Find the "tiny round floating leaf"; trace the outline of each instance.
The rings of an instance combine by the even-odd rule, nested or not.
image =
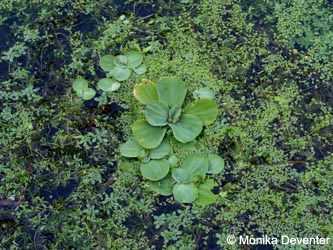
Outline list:
[[[113,87],[114,81],[112,79],[108,78],[103,78],[99,80],[97,84],[97,87],[102,90],[105,91],[110,92],[108,91],[113,91]]]
[[[116,66],[126,66],[128,61],[126,56],[122,55],[118,55],[117,57],[116,55],[114,62]]]
[[[88,88],[88,81],[86,79],[82,78],[78,78],[73,81],[73,86],[72,84],[73,89],[77,92],[82,91]]]
[[[91,88],[88,88],[82,91],[82,98],[85,100],[89,100],[93,98],[95,96],[96,92],[95,90]]]

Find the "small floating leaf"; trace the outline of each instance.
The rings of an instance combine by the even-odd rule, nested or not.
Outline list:
[[[186,183],[176,183],[173,189],[173,194],[175,198],[175,200],[181,203],[191,203],[195,201],[198,195],[198,188],[192,183],[184,184]]]
[[[205,98],[213,100],[214,98],[214,92],[210,89],[206,87],[202,88],[198,90],[195,90],[193,93],[194,100],[195,99],[203,99]]]
[[[208,161],[205,157],[197,155],[193,155],[185,159],[180,168],[187,170],[189,174],[189,181],[196,181],[200,179],[201,178],[205,177],[206,174],[208,170]]]
[[[133,69],[135,73],[140,74],[138,75],[143,74],[147,71],[147,66],[144,64],[139,65],[141,66],[136,67]]]
[[[182,182],[187,181],[189,177],[189,173],[188,172],[186,169],[179,168],[172,170],[172,177],[178,182]]]
[[[114,62],[116,66],[120,66],[120,67],[128,65],[127,64],[128,60],[126,56],[122,55],[118,55],[117,57],[116,55]]]
[[[126,52],[125,55],[127,59],[127,67],[131,68],[135,68],[139,66],[143,61],[143,56],[140,52],[132,51],[128,51],[130,52]]]
[[[200,133],[202,131],[203,125],[202,121],[197,116],[189,114],[185,114],[181,115],[179,120],[175,123],[169,123],[169,125],[172,129],[174,137],[179,141],[183,143],[186,143],[194,140]]]
[[[167,175],[166,177],[161,180],[157,181],[150,181],[150,186],[152,190],[162,195],[167,196],[172,195],[173,189],[173,181],[170,175]]]
[[[112,70],[112,74],[115,79],[119,81],[124,81],[128,79],[130,77],[131,73],[129,69],[127,68],[122,67],[118,66],[117,66]]]
[[[166,132],[166,129],[161,127],[156,127],[152,126],[143,119],[139,120],[137,120],[134,124],[132,129],[134,137],[140,145],[144,147],[144,148],[151,149],[158,147],[162,141]]]
[[[77,92],[82,91],[88,88],[88,81],[86,79],[82,78],[78,78],[73,81],[73,86],[72,84],[73,89]]]
[[[112,55],[104,55],[104,56],[100,58],[99,62],[99,66],[105,71],[110,71],[116,66],[115,63],[115,57]]]
[[[145,151],[144,148],[133,139],[132,139],[121,145],[119,149],[121,154],[122,155],[126,157],[138,157],[144,154]]]
[[[146,163],[142,163],[140,166],[140,170],[142,175],[147,179],[154,181],[160,180],[164,178],[168,173],[170,169],[170,167],[169,163],[166,159],[162,159],[160,160],[151,160],[150,162]]]
[[[170,153],[171,149],[171,147],[168,141],[166,140],[164,140],[157,148],[151,149],[149,153],[149,157],[152,159],[161,159]]]
[[[184,113],[189,114],[195,115],[200,118],[205,126],[212,124],[215,121],[218,114],[217,105],[213,100],[207,99],[198,99],[194,104],[185,108]]]
[[[157,101],[155,102],[151,102],[151,103],[147,105],[147,107],[145,111],[145,117],[148,123],[153,126],[163,126],[167,124],[168,122],[169,111],[168,107],[165,103]]]
[[[88,88],[86,89],[82,91],[81,90],[82,98],[85,100],[89,100],[93,98],[95,96],[96,92],[95,90],[91,88]]]
[[[158,83],[156,85],[159,98],[159,100],[167,104],[169,108],[176,106],[181,107],[184,101],[186,94],[187,90],[184,82],[181,80],[175,77],[170,77],[168,78],[164,78],[160,79]]]
[[[117,83],[118,83],[120,87],[120,84],[118,82],[114,82],[112,79],[108,78],[103,78],[99,80],[97,84],[97,87],[102,90],[105,91],[109,92],[110,91],[114,91],[114,84]]]
[[[134,86],[133,93],[136,99],[143,104],[147,104],[146,105],[154,101],[158,101],[158,98],[156,86],[152,81],[143,81],[141,84],[137,84]]]
[[[216,185],[212,179],[206,179],[205,182],[198,186],[198,197],[195,201],[196,204],[201,205],[208,205],[215,202],[219,196],[213,193],[212,193],[211,189]]]
[[[216,154],[212,154],[207,157],[209,165],[208,169],[208,173],[211,174],[218,174],[223,171],[225,163],[223,159],[218,155]]]

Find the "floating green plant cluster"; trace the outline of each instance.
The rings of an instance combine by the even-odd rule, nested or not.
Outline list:
[[[156,84],[150,81],[145,81],[134,86],[134,95],[138,101],[146,106],[144,113],[144,119],[140,119],[134,122],[132,130],[134,137],[120,147],[121,154],[126,157],[137,158],[141,161],[140,166],[141,175],[150,182],[151,189],[162,195],[168,196],[173,194],[176,201],[183,203],[190,203],[194,202],[201,205],[207,205],[214,202],[217,197],[211,190],[215,185],[214,181],[206,176],[208,174],[217,174],[224,170],[224,160],[219,156],[214,154],[207,157],[194,154],[185,159],[179,166],[177,162],[177,154],[168,142],[173,137],[182,144],[188,143],[194,141],[200,134],[204,126],[208,126],[214,122],[218,114],[217,105],[212,99],[211,95],[207,97],[206,93],[212,93],[206,89],[197,91],[197,100],[190,104],[184,107],[183,106],[187,92],[187,89],[183,81],[175,77],[161,78]]]
[[[132,71],[138,74],[142,74],[146,72],[147,68],[145,64],[143,64],[143,57],[142,53],[135,51],[129,51],[121,55],[114,56],[112,55],[105,55],[100,58],[99,63],[100,68],[107,72],[106,75],[107,77],[100,79],[97,83],[97,87],[101,90],[107,92],[112,92],[118,90],[120,86],[119,82],[127,80],[131,75]],[[79,77],[73,81],[72,87],[76,92],[78,96],[85,100],[89,100],[95,97],[96,91],[92,88],[88,88],[88,81],[83,78]]]

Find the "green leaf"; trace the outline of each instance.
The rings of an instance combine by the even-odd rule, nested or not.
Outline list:
[[[151,103],[147,105],[147,107],[145,111],[145,117],[148,123],[152,125],[153,126],[162,126],[167,125],[168,122],[167,122],[169,114],[169,110],[166,104],[158,101],[154,102],[151,102]]]
[[[143,177],[152,181],[155,181],[163,179],[168,173],[170,169],[170,167],[169,163],[166,159],[163,159],[159,160],[151,160],[150,162],[146,163],[142,163],[140,166],[140,170]]]
[[[204,99],[204,98],[213,100],[214,98],[214,92],[210,89],[206,87],[202,88],[198,90],[195,90],[193,93],[194,100],[195,99]]]
[[[134,51],[130,51],[123,54],[126,56],[127,60],[127,67],[132,68],[138,67],[143,61],[143,55],[139,52]]]
[[[189,174],[189,181],[196,181],[200,179],[200,178],[204,178],[208,170],[208,161],[205,157],[197,155],[193,155],[185,159],[180,168],[187,170]]]
[[[99,66],[105,71],[109,71],[108,72],[112,70],[116,65],[115,64],[115,57],[112,55],[104,55],[104,56],[100,58],[99,62]]]
[[[152,126],[143,119],[139,120],[137,120],[134,124],[132,129],[134,137],[139,144],[143,147],[148,149],[152,149],[158,147],[162,141],[166,132],[166,128]]]
[[[208,169],[208,173],[211,174],[218,174],[224,170],[225,163],[224,161],[219,155],[215,154],[212,154],[207,157],[209,165]]]
[[[198,197],[195,201],[196,204],[199,205],[208,205],[215,202],[217,200],[218,196],[219,195],[213,194],[211,190],[216,185],[212,179],[206,179],[205,182],[198,186]]]
[[[145,64],[141,64],[141,65],[133,69],[134,72],[140,75],[140,74],[144,74],[147,70],[147,66]]]
[[[152,190],[160,194],[161,195],[168,196],[172,194],[173,192],[173,181],[170,175],[167,175],[166,177],[161,180],[157,181],[150,181],[150,186]]]
[[[173,177],[175,181],[180,182],[184,182],[188,180],[189,176],[189,174],[187,170],[186,169],[178,168],[176,169],[174,169],[172,173],[172,177]]]
[[[184,184],[186,183],[177,183],[173,188],[173,193],[175,200],[181,203],[191,203],[195,201],[198,195],[198,188],[192,183]]]
[[[181,115],[181,108],[180,108],[177,106],[173,106],[169,111],[169,117],[168,121],[172,123],[176,123],[179,119]]]
[[[83,98],[85,100],[89,100],[93,98],[95,96],[96,92],[95,90],[91,88],[87,88],[87,89],[80,91],[77,92],[79,96]]]
[[[112,91],[114,91],[118,89],[120,85],[118,82],[116,82],[109,78],[103,78],[99,80],[97,84],[97,87],[102,90],[107,92]]]
[[[161,159],[170,153],[171,149],[171,147],[168,141],[166,140],[164,140],[157,148],[151,149],[149,153],[149,157],[152,159]]]
[[[178,162],[178,157],[177,159],[176,155],[171,155],[168,159],[169,162],[171,167],[176,167]]]
[[[212,124],[215,121],[218,114],[217,105],[213,100],[207,99],[199,99],[193,104],[195,105],[188,106],[185,108],[184,113],[186,114],[190,114],[195,115],[200,118],[205,126]]]
[[[127,65],[128,61],[127,57],[123,55],[120,55],[116,56],[114,61],[115,65],[121,67],[125,67]]]
[[[183,143],[186,143],[192,141],[201,133],[203,126],[201,119],[194,115],[186,114],[184,114],[180,116],[180,118],[177,123],[169,123],[169,125],[172,129],[174,137],[179,141]]]
[[[136,99],[143,104],[148,104],[155,101],[158,101],[158,96],[156,86],[153,82],[149,81],[145,81],[147,82],[143,82],[140,84],[136,84],[134,87],[133,93]]]
[[[133,139],[132,139],[121,145],[119,149],[122,156],[129,157],[129,158],[134,157],[142,157],[145,153],[145,149]]]
[[[82,78],[78,78],[74,80],[72,85],[73,89],[77,92],[82,91],[88,88],[88,81],[86,79]]]
[[[118,66],[117,66],[110,72],[112,72],[112,76],[117,80],[120,81],[124,81],[128,79],[130,77],[131,73],[129,69],[127,68],[122,67]]]
[[[169,108],[176,106],[181,107],[184,101],[186,94],[187,90],[184,82],[181,80],[175,77],[171,77],[169,78],[162,78],[156,85],[159,98],[159,100],[167,104]]]

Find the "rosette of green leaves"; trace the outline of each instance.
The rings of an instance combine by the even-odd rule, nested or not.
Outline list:
[[[99,63],[100,67],[110,75],[117,81],[124,81],[128,79],[131,75],[133,70],[136,74],[142,74],[146,72],[147,68],[145,64],[143,64],[143,57],[142,53],[135,51],[129,51],[121,55],[114,56],[112,55],[105,55],[100,58]]]
[[[206,174],[217,174],[223,171],[224,167],[224,161],[219,155],[214,154],[207,157],[200,156],[196,155],[191,156],[184,160],[184,161],[180,167],[173,170],[172,172],[172,176],[176,183],[173,187],[172,193],[173,193],[175,200],[181,203],[190,203],[194,202],[199,205],[207,205],[215,202],[218,196],[210,190],[216,185],[212,179],[206,178]]]
[[[94,89],[88,87],[88,82],[86,79],[82,78],[79,77],[74,80],[72,86],[74,90],[78,96],[85,100],[89,100],[93,98],[95,96],[96,92]]]
[[[137,143],[135,139],[131,139],[125,143],[120,147],[120,152],[123,156],[131,158],[138,158],[141,162],[140,169],[142,176],[149,180],[153,181],[157,181],[163,179],[168,173],[170,169],[170,164],[164,157],[170,153],[171,147],[168,141],[164,140],[157,148],[151,149],[144,149],[141,145]]]
[[[204,126],[208,125],[214,122],[217,116],[217,105],[213,100],[206,98],[199,99],[184,108],[182,107],[186,96],[187,90],[184,82],[176,77],[162,78],[156,85],[151,82],[147,82],[139,84],[134,87],[134,96],[142,103],[147,105],[145,112],[145,118],[135,122],[133,126],[133,131],[134,137],[139,144],[145,148],[154,148],[158,146],[163,139],[168,127],[170,127],[175,138],[182,143],[186,143],[194,140],[201,132]]]

